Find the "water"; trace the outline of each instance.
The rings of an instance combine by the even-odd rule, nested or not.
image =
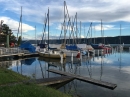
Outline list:
[[[24,60],[17,60],[9,62],[5,62],[4,65],[9,68],[7,69],[11,69],[14,71],[23,75],[29,76],[31,78],[35,79],[47,78],[51,77],[60,76],[60,75],[52,73],[47,71],[49,69],[54,69],[69,72],[80,75],[88,77],[95,79],[104,81],[112,83],[117,84],[117,87],[113,90],[102,87],[89,83],[78,80],[74,80],[70,82],[62,84],[55,85],[56,88],[62,92],[71,94],[74,97],[129,97],[130,93],[130,68],[130,60],[129,55],[130,57],[130,52],[128,51],[124,51],[122,52],[116,52],[109,54],[105,54],[105,56],[88,57],[86,56],[83,57],[82,62],[74,58],[74,62],[71,62],[71,58],[66,58],[68,59],[64,60],[63,64],[60,63],[60,60],[43,59],[39,58],[32,58]]]

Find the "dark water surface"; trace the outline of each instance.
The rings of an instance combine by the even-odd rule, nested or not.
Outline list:
[[[43,78],[47,78],[51,77],[60,76],[60,75],[52,73],[47,71],[49,69],[54,69],[69,72],[80,75],[88,77],[99,80],[105,81],[110,83],[117,84],[117,87],[113,90],[102,87],[89,83],[78,80],[74,80],[70,82],[56,85],[55,86],[57,89],[65,93],[69,93],[70,94],[74,96],[72,97],[130,97],[130,52],[128,51],[125,51],[121,52],[115,52],[110,54],[106,54],[103,56],[99,56],[91,57],[83,56],[82,61],[83,62],[78,61],[78,59],[74,58],[74,62],[71,62],[71,57],[69,57],[61,64],[60,60],[45,59],[39,58],[32,58],[24,60],[19,60],[11,61],[11,63],[8,63],[8,68],[13,70],[14,71],[23,75],[30,76],[28,77],[39,79]]]

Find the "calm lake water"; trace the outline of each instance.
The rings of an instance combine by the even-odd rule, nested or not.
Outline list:
[[[109,54],[105,54],[104,56],[99,56],[91,57],[83,56],[81,62],[74,58],[74,62],[71,62],[71,57],[68,57],[61,65],[60,60],[56,60],[37,58],[32,58],[24,60],[19,60],[11,61],[11,63],[5,63],[5,65],[8,64],[8,69],[10,69],[14,71],[23,75],[30,76],[28,77],[39,79],[53,77],[61,76],[60,75],[46,71],[49,69],[52,69],[64,71],[69,72],[80,75],[88,77],[95,79],[104,81],[112,83],[117,84],[117,87],[113,90],[99,86],[89,83],[78,80],[74,80],[70,82],[61,84],[55,85],[55,89],[56,88],[62,92],[71,94],[74,97],[130,97],[130,52],[128,51],[123,51],[121,52],[113,52]]]

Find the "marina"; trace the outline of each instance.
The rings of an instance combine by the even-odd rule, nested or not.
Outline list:
[[[124,50],[120,52],[119,52],[114,48],[112,53],[106,54],[102,56],[92,56],[92,57],[88,59],[88,56],[82,56],[82,60],[78,61],[75,57],[72,61],[71,57],[67,57],[62,63],[60,59],[50,59],[38,57],[28,58],[23,58],[18,60],[2,61],[1,59],[1,67],[7,68],[12,70],[20,74],[28,76],[34,80],[36,78],[36,82],[40,85],[52,85],[57,84],[55,85],[59,87],[58,90],[59,90],[66,93],[68,92],[72,93],[71,91],[75,91],[73,93],[75,93],[83,97],[86,97],[86,95],[96,95],[100,97],[101,95],[105,95],[105,93],[108,93],[114,96],[115,95],[119,94],[122,96],[115,96],[117,97],[121,97],[124,95],[129,95],[129,92],[125,92],[125,94],[121,94],[120,90],[129,90],[129,78],[130,80],[129,74],[130,76],[129,69],[129,61],[127,60],[130,53],[129,50]],[[55,72],[60,72],[60,74],[67,75],[66,77],[64,76],[62,77],[61,75],[49,72],[49,70],[51,70]],[[95,91],[96,93],[97,89],[100,94],[95,94],[90,93],[94,91]],[[62,82],[66,82],[68,83],[62,84]],[[71,90],[69,88],[71,85]],[[109,94],[108,96],[104,96],[106,97],[110,96]],[[86,94],[86,90],[88,91]],[[70,76],[70,78],[67,77]],[[80,92],[82,91],[83,93]]]
[[[34,96],[35,97],[43,96],[48,97],[111,97],[130,97],[130,63],[129,57],[130,55],[130,44],[129,25],[130,21],[129,14],[129,10],[130,4],[126,1],[115,1],[107,0],[109,1],[96,0],[96,4],[94,0],[86,0],[66,1],[60,0],[56,1],[52,0],[48,1],[44,0],[37,1],[31,0],[28,2],[25,0],[22,1],[18,0],[8,1],[0,1],[1,14],[0,15],[0,91],[1,97],[6,97],[11,96],[22,97],[26,96],[30,97]]]

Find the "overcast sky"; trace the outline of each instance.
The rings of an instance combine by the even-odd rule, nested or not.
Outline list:
[[[120,24],[121,26],[121,35],[130,35],[130,4],[129,0],[66,0],[67,9],[68,9],[69,16],[73,22],[77,11],[77,24],[78,32],[82,31],[81,32],[81,36],[79,32],[77,36],[85,37],[89,37],[91,36],[87,36],[88,31],[91,23],[92,21],[92,36],[95,37],[101,37],[101,19],[102,21],[102,25],[104,32],[104,36],[119,36],[120,34]],[[36,35],[37,39],[41,39],[43,30],[45,15],[48,11],[48,7],[49,8],[49,12],[50,16],[49,15],[50,22],[49,29],[50,27],[49,35],[50,33],[50,38],[59,38],[61,31],[61,23],[63,23],[64,19],[64,0],[0,0],[0,20],[4,20],[4,23],[8,25],[12,30],[17,30],[19,25],[20,18],[21,12],[21,5],[22,7],[22,27],[23,39],[35,39],[35,25],[36,27]],[[18,31],[13,31],[15,36],[17,36],[16,35]],[[69,34],[69,32],[68,31],[67,34],[67,38]],[[80,20],[81,22],[81,29],[80,26]],[[46,33],[48,33],[47,30],[46,28]],[[74,25],[76,28],[76,23]]]

